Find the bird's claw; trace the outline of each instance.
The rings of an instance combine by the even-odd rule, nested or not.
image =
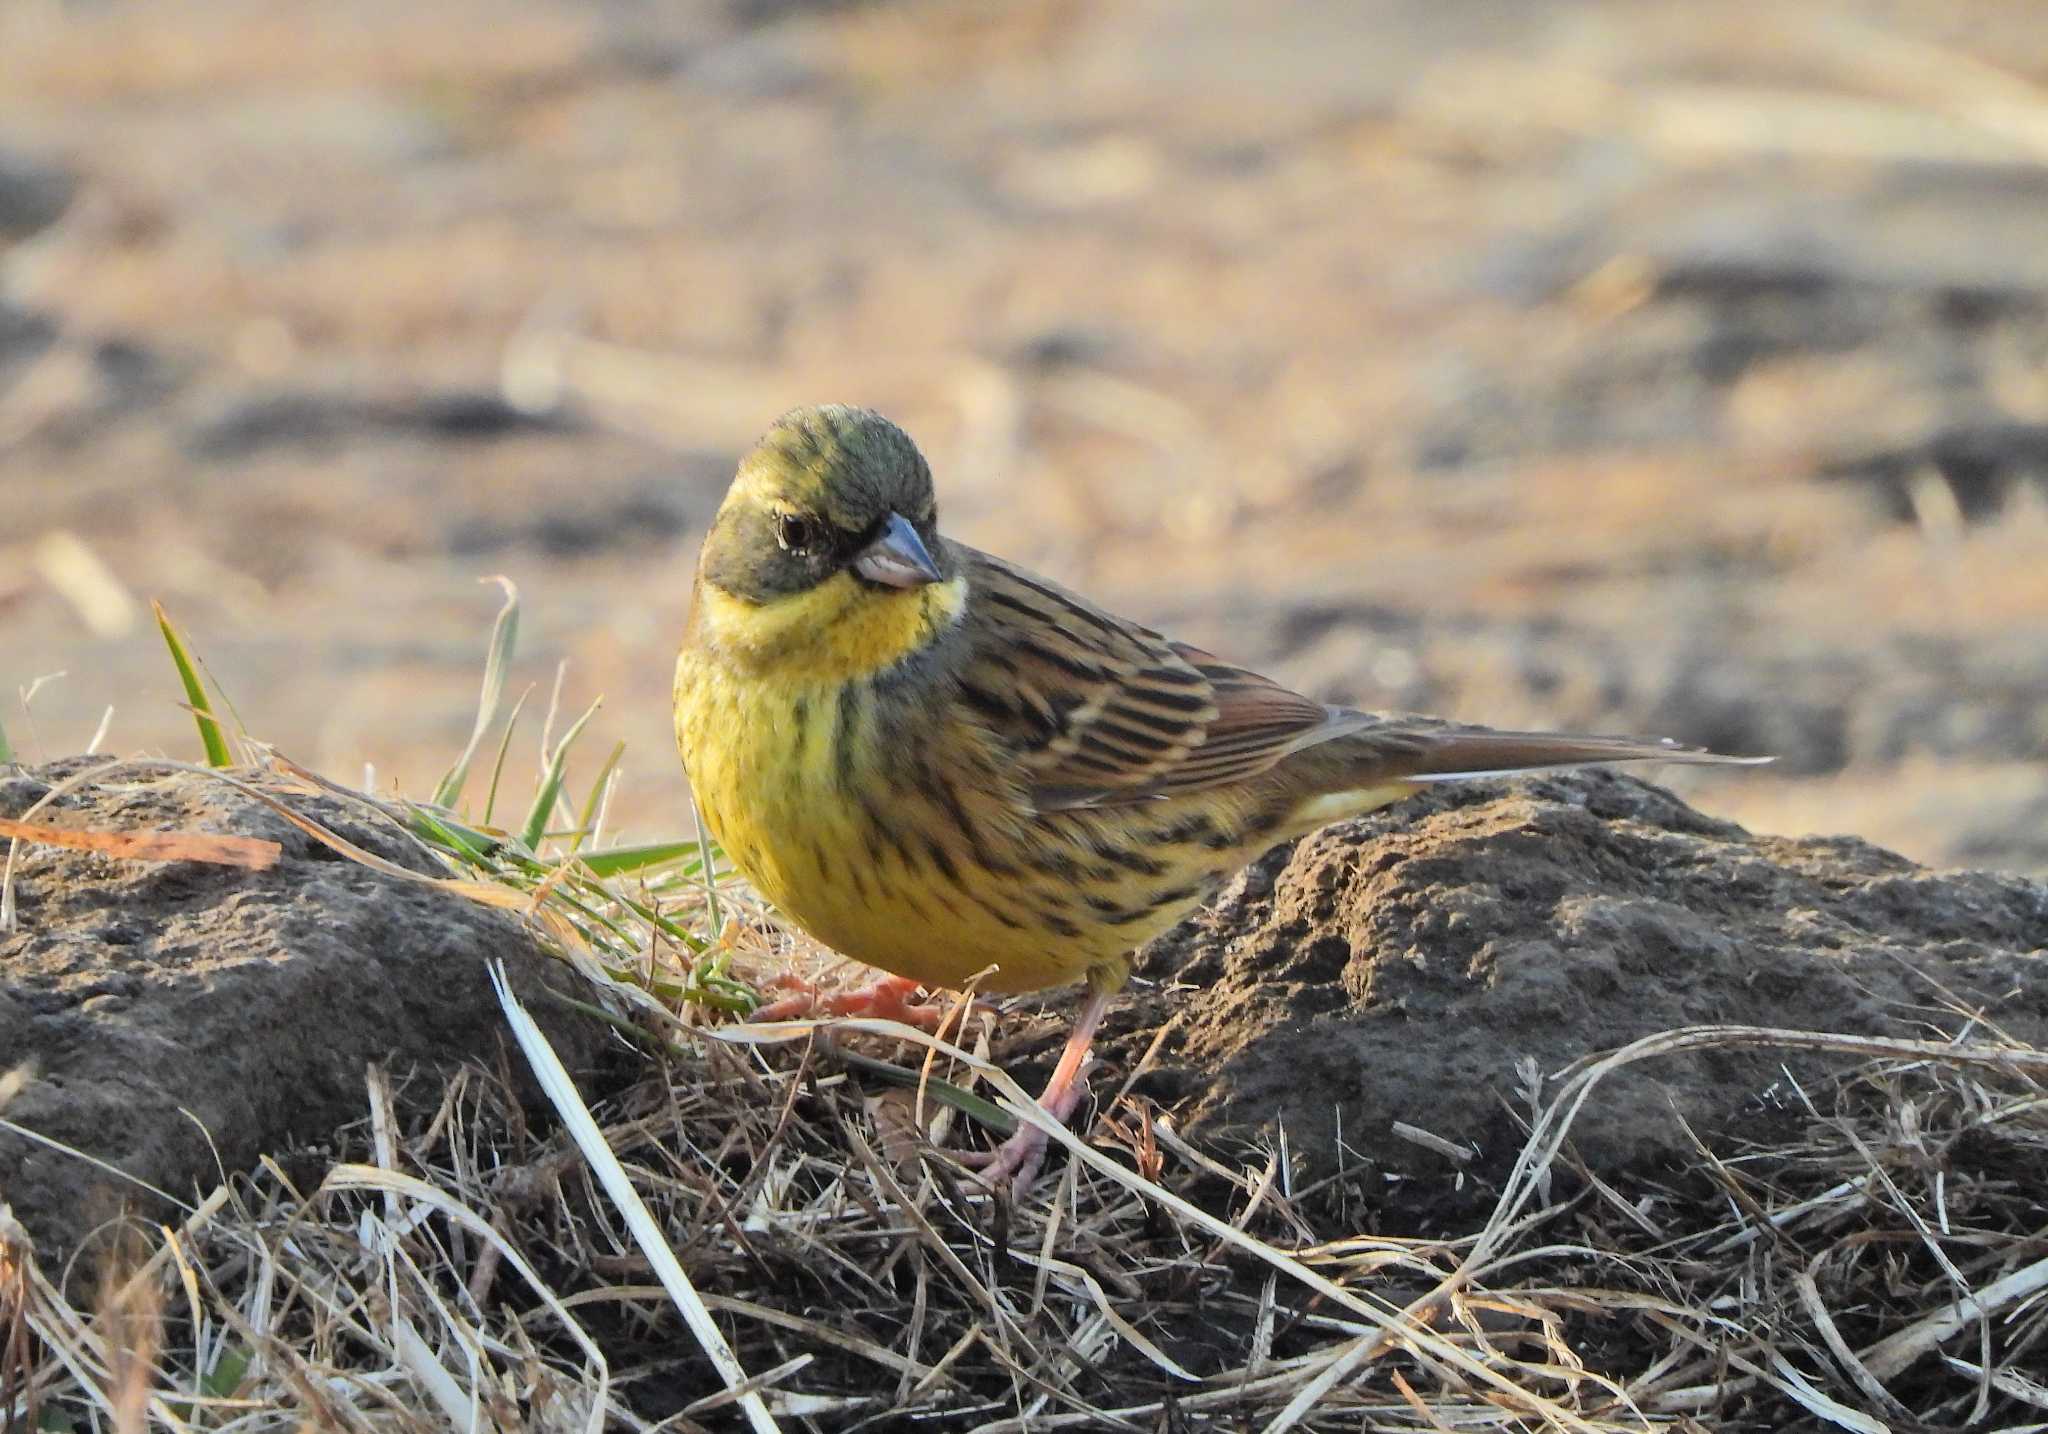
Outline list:
[[[1020,1121],[1018,1129],[994,1150],[975,1152],[955,1152],[955,1159],[974,1171],[977,1179],[993,1191],[1008,1187],[1014,1197],[1027,1192],[1039,1173],[1051,1140],[1047,1131],[1034,1122]],[[1048,1092],[1040,1104],[1064,1127],[1088,1093],[1085,1070],[1062,1089]]]
[[[955,1158],[975,1173],[975,1178],[993,1192],[1008,1187],[1014,1196],[1026,1192],[1035,1180],[1043,1161],[1049,1138],[1046,1132],[1033,1124],[1024,1124],[1000,1146],[988,1151],[955,1153]]]

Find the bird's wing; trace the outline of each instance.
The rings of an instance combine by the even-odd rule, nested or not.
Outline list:
[[[994,558],[964,548],[972,594],[973,648],[959,676],[962,701],[1011,750],[1034,808],[1048,810],[1147,800],[1222,785],[1262,772],[1294,750],[1348,730],[1355,715],[1331,709],[1248,670],[1109,614],[1070,592]]]

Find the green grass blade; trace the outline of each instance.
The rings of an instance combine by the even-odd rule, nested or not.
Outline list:
[[[161,603],[153,600],[152,607],[185,691],[188,703],[197,721],[208,765],[217,769],[231,767],[233,761],[218,718],[214,715],[197,667],[183,639],[171,622]]]
[[[516,648],[518,625],[518,591],[509,579],[500,576],[487,580],[496,582],[504,589],[505,601],[495,621],[487,656],[476,721],[463,752],[438,785],[433,798],[435,804],[451,810],[455,809],[468,778],[471,764],[489,728],[495,720],[503,695],[506,679]]]
[[[212,1370],[203,1376],[200,1382],[200,1390],[208,1396],[217,1399],[230,1399],[236,1394],[254,1362],[254,1350],[246,1345],[234,1344],[221,1352]]]
[[[700,856],[700,870],[706,897],[706,910],[711,934],[715,937],[724,927],[715,871],[713,842],[693,793],[691,798],[693,818],[698,832],[697,843]]]
[[[954,1084],[851,1051],[841,1050],[837,1056],[844,1064],[875,1076],[891,1084],[907,1088],[923,1087],[935,1102],[952,1107],[983,1125],[1005,1135],[1013,1134],[1017,1128],[1017,1119],[1004,1109]]]
[[[537,853],[562,789],[568,750],[603,703],[599,698],[572,726],[555,747],[544,779],[522,827],[521,838],[527,850]]]
[[[695,839],[680,840],[614,847],[580,854],[578,860],[591,875],[600,879],[646,871],[697,856],[701,844]]]
[[[592,829],[608,781],[617,767],[625,749],[625,741],[619,740],[615,744],[606,761],[598,773],[578,818],[577,829],[569,847],[572,852],[578,849]]]
[[[700,955],[712,944],[705,938],[697,935],[679,923],[663,915],[653,906],[640,902],[628,894],[611,890],[601,886],[592,887],[609,901],[622,908],[633,917],[654,928],[694,953]],[[616,928],[618,924],[607,920],[606,924]]]
[[[6,736],[4,724],[0,724],[0,765],[9,764],[15,760],[13,750]]]
[[[486,866],[499,855],[505,845],[504,839],[474,829],[423,806],[414,805],[409,808],[409,817],[415,833],[431,844],[454,855],[469,865],[481,867]]]
[[[482,818],[486,826],[493,821],[496,803],[510,746],[517,724],[532,690],[530,684],[514,704],[512,711],[506,721],[504,732],[496,754]]]

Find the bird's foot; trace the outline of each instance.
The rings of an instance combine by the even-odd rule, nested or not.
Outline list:
[[[1061,1057],[1038,1103],[1056,1120],[1064,1126],[1087,1092],[1086,1076],[1093,1038],[1112,994],[1107,987],[1092,988],[1063,1048]],[[962,1154],[961,1162],[977,1170],[978,1178],[994,1189],[1007,1184],[1015,1196],[1028,1190],[1043,1161],[1049,1139],[1047,1131],[1032,1123],[1024,1123],[1000,1146],[991,1152]]]
[[[983,1152],[960,1152],[955,1158],[976,1172],[976,1178],[993,1190],[1008,1186],[1014,1196],[1027,1192],[1040,1171],[1051,1138],[1046,1130],[1035,1123],[1020,1121],[1018,1129],[997,1148]],[[1062,1091],[1048,1091],[1040,1102],[1063,1126],[1088,1093],[1085,1075],[1074,1078]]]
[[[748,1019],[753,1022],[770,1022],[825,1016],[855,1016],[898,1021],[930,1031],[937,1031],[950,1015],[951,1006],[937,1002],[921,1002],[913,999],[922,988],[918,982],[901,977],[884,977],[865,987],[823,994],[815,984],[793,976],[781,976],[767,983],[770,988],[786,990],[791,993],[756,1008]]]

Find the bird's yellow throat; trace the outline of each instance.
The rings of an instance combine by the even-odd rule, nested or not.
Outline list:
[[[707,583],[700,588],[698,618],[705,636],[729,660],[760,676],[797,667],[812,680],[868,679],[925,647],[960,618],[966,605],[967,588],[964,576],[906,591],[877,591],[842,571],[809,590],[760,605],[735,596]]]

